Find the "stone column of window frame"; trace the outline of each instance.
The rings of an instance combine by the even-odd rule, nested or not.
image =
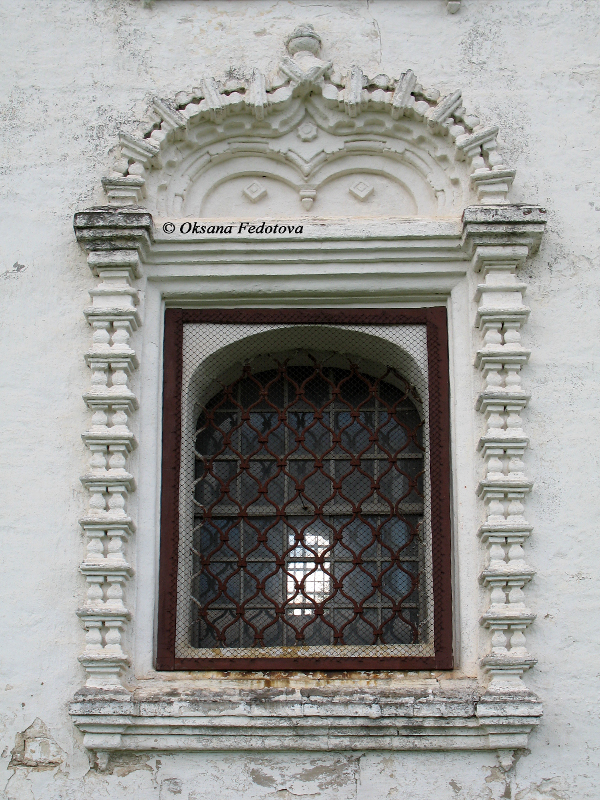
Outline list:
[[[520,370],[529,360],[530,352],[521,346],[520,329],[527,320],[530,310],[522,301],[526,286],[518,280],[517,271],[527,257],[536,251],[545,225],[545,210],[537,207],[506,205],[471,207],[464,212],[464,236],[471,253],[474,271],[482,277],[474,297],[478,303],[476,323],[481,332],[481,344],[476,354],[475,365],[481,372],[486,385],[477,400],[477,410],[485,416],[487,429],[479,440],[479,449],[485,462],[485,474],[477,490],[486,507],[487,517],[478,534],[488,550],[488,563],[481,575],[481,583],[490,589],[490,605],[481,618],[481,624],[492,632],[491,649],[482,661],[483,669],[493,677],[489,688],[521,684],[521,676],[537,662],[527,651],[524,632],[536,617],[526,605],[523,589],[534,575],[534,571],[525,561],[523,546],[533,528],[525,519],[523,502],[533,485],[524,473],[522,458],[529,441],[523,430],[520,414],[531,397],[521,386]]]
[[[140,324],[138,290],[130,284],[141,276],[138,250],[150,241],[153,220],[146,210],[129,209],[99,208],[76,214],[74,224],[77,239],[88,252],[88,264],[100,283],[90,291],[92,305],[83,311],[93,331],[91,346],[84,357],[92,372],[91,389],[82,397],[93,413],[90,428],[81,435],[91,454],[89,470],[80,480],[90,493],[89,509],[80,522],[87,539],[87,552],[80,569],[86,578],[88,588],[86,600],[77,612],[86,631],[86,647],[79,660],[87,672],[86,687],[125,691],[120,679],[130,660],[121,646],[122,632],[131,615],[123,601],[123,587],[132,573],[123,550],[124,544],[135,531],[135,525],[126,510],[127,497],[135,488],[135,481],[127,469],[127,458],[137,442],[128,425],[128,416],[137,409],[138,401],[128,385],[129,376],[138,366],[138,359],[128,340]]]

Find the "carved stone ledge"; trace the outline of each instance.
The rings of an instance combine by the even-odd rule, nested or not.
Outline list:
[[[528,734],[538,724],[542,711],[538,698],[528,691],[485,692],[471,689],[436,690],[420,688],[383,692],[312,689],[216,690],[187,691],[171,688],[163,692],[137,689],[128,700],[83,691],[76,696],[70,710],[74,723],[84,734],[84,746],[100,752],[148,750],[173,751],[271,750],[306,751],[356,750],[487,750],[523,748],[527,746]]]
[[[492,348],[479,350],[476,355],[475,366],[478,368],[491,364],[498,363],[502,365],[510,364],[523,365],[527,363],[531,354],[529,351],[522,348],[516,349],[510,348],[505,345],[497,348]]]
[[[102,184],[109,201],[113,205],[118,206],[130,204],[136,205],[145,197],[145,182],[143,178],[133,175],[102,178]]]
[[[88,686],[95,689],[95,683],[103,687],[110,686],[114,692],[119,693],[121,697],[129,697],[129,692],[119,683],[119,676],[130,663],[129,658],[124,654],[118,655],[108,654],[104,652],[96,653],[84,653],[78,657],[78,661],[85,669],[88,674]]]
[[[93,251],[88,254],[88,265],[95,276],[99,276],[108,271],[125,271],[130,280],[141,277],[141,273],[139,257],[136,252],[129,250],[123,251]]]
[[[497,479],[488,479],[480,482],[477,491],[478,495],[484,497],[489,493],[516,493],[525,494],[531,491],[533,484],[531,481],[520,478],[514,478],[509,475],[502,475]]]
[[[520,245],[527,248],[525,255],[531,255],[537,252],[546,223],[546,209],[536,206],[521,204],[499,204],[493,205],[468,206],[463,212],[463,237],[470,252],[474,254],[477,246]]]
[[[531,580],[535,574],[535,570],[522,562],[513,565],[509,562],[494,562],[480,574],[480,582],[485,585],[492,586],[500,583],[505,585],[514,582],[522,586]]]
[[[479,529],[479,535],[483,542],[487,542],[490,537],[516,537],[527,538],[531,533],[533,526],[529,524],[513,523],[503,520],[502,522],[491,524],[484,524]]]
[[[129,453],[138,445],[134,435],[131,431],[122,432],[120,431],[113,431],[111,427],[104,430],[95,430],[91,429],[82,434],[82,439],[88,447],[92,445],[100,445],[107,446],[122,445],[125,450]]]
[[[103,511],[94,516],[90,515],[79,519],[79,523],[83,529],[89,532],[94,531],[105,532],[110,533],[114,531],[120,535],[128,537],[134,534],[136,530],[135,525],[129,516],[121,516],[109,511]]]
[[[131,474],[125,471],[115,470],[105,470],[104,472],[94,473],[85,473],[80,479],[82,484],[87,488],[91,486],[114,487],[124,487],[124,491],[131,492],[135,490],[135,480]]]
[[[98,390],[92,389],[84,394],[83,398],[87,405],[92,408],[95,406],[118,405],[126,407],[130,410],[136,410],[138,407],[138,402],[133,392],[122,386],[113,386]]]
[[[143,207],[127,206],[123,208],[109,206],[92,208],[74,215],[74,228],[77,239],[87,250],[128,250],[142,248],[149,246],[152,240],[152,215]]]
[[[478,328],[482,328],[484,325],[496,322],[507,323],[517,323],[522,326],[528,319],[530,312],[530,308],[526,306],[522,306],[506,308],[495,306],[491,307],[483,306],[478,308],[476,320]],[[483,291],[487,292],[491,290],[488,284],[478,286],[477,293],[479,296]],[[509,291],[521,290],[521,284],[512,284]]]
[[[505,680],[507,675],[517,677],[517,678],[536,665],[537,660],[531,656],[521,657],[515,657],[508,654],[503,656],[491,654],[482,659],[482,666],[485,672]]]
[[[121,307],[114,307],[86,307],[83,312],[85,317],[89,324],[96,322],[104,322],[108,323],[121,322],[129,324],[132,331],[136,331],[140,324],[140,317],[137,309],[125,309]]]
[[[503,605],[492,606],[482,615],[481,620],[483,624],[488,624],[496,622],[503,622],[507,624],[517,623],[530,624],[535,620],[536,615],[522,604],[501,604]]]
[[[492,406],[510,406],[521,409],[526,407],[530,399],[531,395],[519,389],[515,390],[509,387],[500,387],[493,389],[486,388],[483,392],[479,394],[476,404],[476,410],[484,414]]]

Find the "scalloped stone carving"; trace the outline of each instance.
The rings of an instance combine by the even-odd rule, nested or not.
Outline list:
[[[458,215],[470,203],[506,203],[515,172],[506,166],[497,151],[498,127],[485,127],[464,108],[460,90],[442,97],[437,90],[423,88],[410,68],[395,78],[380,74],[370,79],[357,65],[346,71],[319,57],[322,40],[310,25],[300,26],[287,40],[288,53],[271,76],[254,69],[246,79],[202,78],[192,91],[178,93],[173,101],[154,99],[148,129],[142,140],[121,133],[121,151],[112,174],[102,181],[111,205],[137,204],[145,197],[145,206],[160,216],[220,217],[238,213],[248,217],[248,209],[223,208],[218,188],[238,179],[245,181],[242,190],[260,177],[272,202],[268,209],[256,207],[255,214],[283,217],[309,212],[328,217],[347,200],[348,187],[340,179],[346,175],[363,176],[370,185],[376,175],[390,190],[373,192],[368,211],[376,216],[398,213],[411,216]],[[410,194],[409,203],[387,195]],[[338,191],[327,190],[325,203],[323,189],[337,182]]]

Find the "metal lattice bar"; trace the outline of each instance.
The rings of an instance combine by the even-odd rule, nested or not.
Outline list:
[[[308,366],[291,366],[289,361],[274,361],[274,369],[255,372],[248,363],[240,377],[228,385],[201,410],[196,436],[195,529],[191,583],[193,645],[199,648],[264,646],[266,638],[279,645],[294,646],[310,640],[313,646],[356,644],[366,645],[417,642],[419,634],[418,597],[420,576],[417,557],[409,553],[422,520],[408,522],[390,491],[394,482],[413,508],[422,505],[423,438],[421,421],[408,383],[390,367],[379,377],[363,375],[352,362],[347,369],[328,367],[311,353],[304,354]],[[279,525],[278,548],[264,531]],[[266,527],[260,530],[250,520],[260,516]],[[370,517],[376,510],[387,516]]]

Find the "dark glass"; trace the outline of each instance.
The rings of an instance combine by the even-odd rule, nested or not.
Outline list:
[[[248,366],[241,377],[209,401],[198,418],[196,438],[195,523],[192,551],[191,606],[191,644],[196,648],[400,644],[419,642],[420,529],[423,511],[423,459],[422,424],[411,387],[399,376],[388,370],[392,382],[356,371],[325,367],[313,359],[313,366],[282,366],[254,374]]]

